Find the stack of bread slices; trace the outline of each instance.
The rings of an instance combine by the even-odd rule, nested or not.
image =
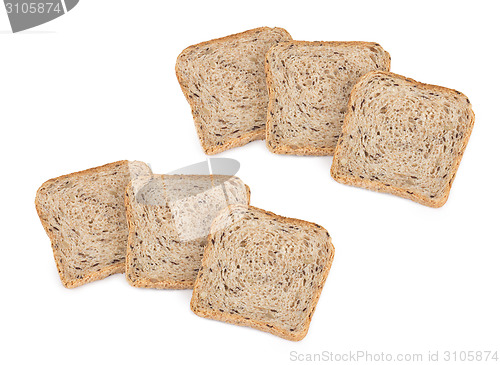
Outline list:
[[[200,316],[253,327],[290,340],[301,340],[306,334],[315,308],[332,263],[334,251],[330,235],[324,228],[316,224],[284,217],[250,206],[250,189],[238,177],[226,175],[157,175],[143,162],[120,161],[102,166],[48,180],[39,189],[36,196],[36,208],[42,224],[51,240],[53,253],[62,283],[66,288],[73,288],[118,273],[124,273],[128,282],[134,287],[165,289],[194,289],[191,304],[192,310]]]
[[[264,27],[190,46],[179,55],[176,65],[177,78],[190,105],[201,145],[206,154],[213,154],[263,138],[269,150],[277,154],[312,155],[334,155],[330,173],[334,179],[342,183],[394,194],[433,207],[440,207],[445,203],[474,124],[474,115],[468,98],[458,91],[442,87],[424,84],[390,72],[391,57],[378,43],[362,42],[316,42],[294,41],[285,29]]]

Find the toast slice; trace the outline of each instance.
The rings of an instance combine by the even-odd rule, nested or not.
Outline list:
[[[174,289],[192,288],[197,274],[201,266],[201,260],[212,220],[219,212],[230,204],[249,204],[250,189],[237,177],[218,175],[154,175],[153,177],[134,180],[127,188],[126,202],[129,227],[129,236],[126,263],[126,277],[131,286],[163,289],[167,288]]]
[[[266,145],[271,152],[279,154],[310,155],[333,155],[347,110],[348,99],[352,88],[362,75],[375,70],[390,70],[390,55],[378,43],[360,42],[314,42],[292,41],[273,46],[266,55],[266,71],[269,96],[269,105],[267,118]]]
[[[232,205],[227,208],[215,219],[210,231],[201,269],[196,281],[191,302],[191,308],[197,315],[234,324],[251,327],[268,332],[286,339],[296,341],[303,339],[307,333],[311,319],[330,269],[334,254],[334,250],[329,233],[319,225],[295,219],[287,218],[250,206]]]
[[[437,86],[424,84],[402,76],[387,72],[373,72],[364,76],[353,89],[343,130],[334,157],[331,169],[331,176],[339,182],[378,191],[390,193],[432,207],[441,207],[446,202],[461,159],[469,139],[475,119],[469,99],[458,91]]]
[[[126,186],[133,178],[151,174],[148,166],[142,162],[120,161],[48,180],[38,189],[35,201],[36,209],[42,224],[51,241],[55,260],[61,281],[66,288],[73,288],[94,281],[99,280],[116,273],[123,273],[125,269],[125,258],[128,232],[124,200]]]
[[[292,39],[285,29],[263,27],[187,47],[178,57],[176,64],[176,74],[182,90],[191,107],[196,129],[205,154],[212,155],[228,149],[244,145],[252,141],[265,138],[266,113],[268,102],[264,64],[265,54],[270,47],[278,42]]]

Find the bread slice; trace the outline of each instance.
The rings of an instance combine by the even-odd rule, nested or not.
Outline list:
[[[263,27],[255,29],[191,46],[185,49],[178,57],[176,65],[176,74],[183,92],[191,107],[196,128],[202,147],[206,154],[212,155],[228,149],[244,145],[254,140],[265,138],[265,128],[268,99],[265,77],[264,61],[267,50],[274,44],[292,39],[287,31],[280,28]]]
[[[230,204],[249,204],[250,189],[237,177],[217,175],[154,175],[153,177],[134,180],[127,188],[126,202],[129,227],[129,237],[126,262],[126,278],[131,285],[137,287],[181,289],[192,288],[197,274],[201,266],[201,260],[212,220],[223,208]]]
[[[390,55],[378,43],[358,42],[314,42],[292,41],[273,46],[266,55],[266,70],[269,95],[269,105],[267,119],[266,144],[271,152],[281,154],[308,155],[333,155],[347,110],[348,99],[352,88],[362,75],[374,70],[390,70]]]
[[[446,202],[461,159],[472,131],[475,117],[468,98],[458,91],[437,86],[424,84],[402,76],[387,72],[373,72],[364,76],[353,89],[343,130],[334,157],[330,174],[339,182],[397,195],[431,207],[441,207]]]
[[[125,268],[125,257],[128,233],[124,201],[125,189],[130,180],[138,176],[148,175],[152,172],[144,162],[120,161],[48,180],[38,189],[35,201],[36,209],[42,224],[51,241],[54,256],[61,281],[66,288],[72,288],[101,279],[116,273],[123,273]]]
[[[303,339],[307,333],[311,319],[330,268],[334,255],[334,250],[329,233],[319,225],[295,219],[287,218],[250,206],[233,205],[224,210],[214,221],[211,228],[201,270],[196,281],[191,302],[191,309],[199,316],[251,327],[268,332],[286,339],[296,341]]]

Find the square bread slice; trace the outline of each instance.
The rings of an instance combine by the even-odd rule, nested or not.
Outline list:
[[[149,167],[145,163],[137,161],[121,161],[48,180],[38,189],[35,201],[36,209],[42,224],[51,241],[55,260],[61,281],[66,288],[73,288],[94,281],[99,280],[116,273],[123,273],[125,269],[125,258],[128,233],[124,200],[126,187],[133,178],[151,174]]]
[[[330,269],[334,255],[334,250],[329,233],[319,225],[300,220],[287,218],[250,206],[233,205],[224,210],[214,221],[211,228],[201,270],[196,281],[191,302],[191,309],[199,316],[250,327],[265,331],[289,340],[297,341],[303,339],[307,333],[311,319]]]
[[[390,193],[432,207],[441,207],[446,202],[461,159],[469,139],[475,119],[469,99],[458,91],[438,86],[424,84],[402,76],[387,72],[373,72],[364,76],[353,89],[349,103],[348,112],[334,157],[331,169],[331,176],[339,182],[378,191]]]
[[[310,155],[333,155],[347,110],[348,99],[352,88],[363,74],[376,70],[390,70],[390,55],[378,43],[360,42],[314,42],[292,41],[273,46],[266,55],[266,70],[269,95],[266,136],[266,145],[271,152],[279,154]]]
[[[291,37],[285,29],[263,27],[190,46],[179,54],[176,65],[176,74],[182,90],[191,107],[196,129],[205,154],[212,155],[228,149],[244,145],[254,140],[264,139],[268,98],[266,85],[264,64],[265,54],[271,46],[281,41],[290,41]]]
[[[154,175],[153,177],[134,180],[127,188],[126,202],[129,227],[129,237],[126,261],[126,277],[131,286],[164,289],[179,289],[192,288],[201,265],[201,261],[212,221],[217,214],[230,204],[249,204],[251,190],[238,178],[233,176],[215,175]]]

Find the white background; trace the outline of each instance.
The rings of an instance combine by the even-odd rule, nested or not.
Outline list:
[[[365,350],[375,353],[425,353],[438,350],[500,350],[499,240],[498,151],[500,128],[498,109],[498,13],[495,2],[393,1],[253,2],[177,1],[83,0],[65,16],[26,32],[12,35],[5,11],[0,6],[0,105],[2,176],[1,243],[1,362],[5,364],[23,363],[79,364],[114,363],[128,364],[224,363],[289,363],[291,350],[302,354],[325,351],[337,353]],[[355,40],[379,42],[392,55],[392,71],[426,82],[458,89],[470,97],[477,120],[447,204],[439,209],[425,207],[404,199],[338,184],[328,175],[332,157],[300,157],[272,155],[261,140],[217,155],[241,161],[239,175],[252,188],[252,204],[276,213],[319,223],[330,231],[336,250],[334,262],[306,338],[296,344],[256,330],[199,318],[189,310],[190,291],[132,289],[121,274],[68,291],[60,284],[49,241],[36,215],[34,201],[36,189],[49,178],[123,159],[148,161],[156,173],[164,173],[204,159],[189,109],[175,77],[174,68],[177,55],[191,44],[265,25],[285,27],[297,40]]]

